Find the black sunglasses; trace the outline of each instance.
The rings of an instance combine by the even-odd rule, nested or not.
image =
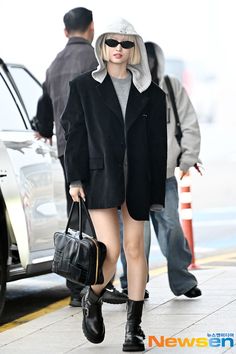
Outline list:
[[[127,49],[129,49],[135,46],[135,43],[131,41],[122,41],[120,42],[114,39],[106,39],[105,42],[106,45],[110,47],[116,47],[120,44],[122,48]]]

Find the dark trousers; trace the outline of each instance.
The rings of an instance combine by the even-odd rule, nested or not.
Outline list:
[[[69,184],[66,179],[65,167],[64,162],[64,155],[63,155],[59,157],[59,158],[63,171],[64,175],[65,187],[66,198],[67,204],[67,215],[68,217],[72,204],[72,199],[69,193]],[[84,285],[79,285],[68,280],[67,279],[66,284],[70,291],[72,296],[78,296],[83,288],[84,288]],[[75,210],[72,216],[71,220],[70,227],[76,230],[78,230],[78,218],[77,213],[76,215],[77,210]]]

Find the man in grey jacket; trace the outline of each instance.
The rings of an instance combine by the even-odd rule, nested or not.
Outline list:
[[[63,19],[65,25],[64,34],[69,39],[64,49],[58,53],[56,57],[46,72],[46,79],[43,85],[43,96],[39,99],[37,114],[36,128],[38,132],[37,137],[40,138],[40,136],[50,139],[53,134],[53,122],[55,122],[55,131],[57,139],[57,145],[58,155],[64,171],[64,160],[65,140],[64,131],[60,122],[60,118],[66,105],[69,93],[69,82],[78,75],[93,69],[97,67],[97,62],[94,54],[94,50],[91,44],[94,36],[94,26],[92,12],[88,9],[79,7],[71,10],[65,14]],[[67,213],[69,213],[72,201],[66,185],[67,209]]]
[[[157,44],[150,42],[145,43],[148,56],[150,70],[152,75],[152,80],[164,90],[167,96],[167,126],[168,148],[167,170],[165,208],[161,210],[155,209],[151,209],[150,214],[156,236],[162,252],[167,259],[168,274],[169,284],[172,291],[176,296],[184,295],[190,298],[201,296],[201,291],[197,286],[197,280],[195,276],[188,271],[188,267],[191,263],[192,256],[186,239],[185,239],[179,218],[178,207],[179,206],[177,181],[175,175],[175,169],[179,163],[180,177],[181,180],[189,169],[197,163],[199,158],[200,144],[200,132],[197,117],[193,107],[186,91],[180,82],[175,78],[170,78],[175,98],[182,134],[180,145],[177,141],[176,136],[176,122],[167,87],[164,78],[164,67],[165,61],[162,49]],[[147,261],[149,257],[151,236],[149,223],[145,224],[145,250]],[[124,273],[120,280],[124,293],[127,293],[126,284],[126,266],[124,256],[120,255],[123,265]],[[149,296],[147,290],[145,292],[145,299]]]
[[[72,199],[69,193],[69,186],[66,180],[64,161],[65,140],[64,131],[61,125],[60,120],[62,114],[65,108],[69,94],[69,82],[79,75],[96,68],[98,64],[94,54],[94,50],[91,44],[94,37],[94,27],[92,11],[82,7],[78,7],[71,10],[65,14],[63,19],[65,27],[64,31],[65,36],[69,39],[64,49],[58,53],[56,57],[46,72],[46,79],[43,85],[43,94],[38,103],[35,125],[36,132],[35,135],[37,139],[43,138],[47,138],[50,142],[53,135],[53,128],[55,122],[55,131],[57,139],[57,144],[58,156],[64,172],[66,197],[67,201],[67,213],[68,215],[72,204]],[[113,284],[109,284],[104,296],[103,300],[112,303],[122,303],[127,301],[126,297],[114,288]],[[83,287],[67,281],[67,285],[71,292],[71,306],[80,306]],[[74,229],[77,226],[74,220]]]

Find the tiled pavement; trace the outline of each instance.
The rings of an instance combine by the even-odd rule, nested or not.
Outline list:
[[[191,354],[200,353],[221,353],[236,354],[236,347],[223,346],[226,334],[233,335],[232,339],[226,341],[226,345],[233,339],[236,343],[236,267],[225,266],[218,268],[207,268],[193,271],[198,279],[203,295],[195,299],[189,299],[183,296],[176,297],[170,292],[166,273],[151,277],[148,287],[150,294],[150,299],[145,302],[142,327],[146,335],[146,352],[155,353]],[[95,345],[87,341],[83,334],[81,327],[82,314],[80,308],[72,308],[68,306],[1,333],[0,334],[0,354],[62,354],[92,353],[115,354],[122,353],[122,345],[124,337],[124,329],[126,318],[126,310],[125,305],[110,305],[104,303],[103,308],[104,319],[106,327],[106,336],[103,343]],[[192,343],[192,347],[187,346],[181,347],[181,344],[186,337]],[[150,336],[156,336],[156,342],[149,343]],[[177,339],[168,340],[169,336]],[[204,347],[197,345],[206,343]],[[148,344],[153,344],[149,348]],[[198,338],[207,338],[201,340]]]

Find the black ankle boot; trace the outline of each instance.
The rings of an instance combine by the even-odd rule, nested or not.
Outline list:
[[[97,296],[92,290],[93,289],[89,288],[88,289],[85,295],[82,299],[83,318],[82,327],[85,337],[91,342],[96,344],[100,343],[104,340],[105,334],[105,329],[103,321],[102,312],[101,310],[102,304],[101,296]]]
[[[138,301],[128,300],[127,305],[127,319],[125,337],[125,341],[123,345],[123,351],[144,351],[145,349],[143,339],[145,339],[145,336],[140,326],[142,314],[143,305],[144,301]]]

